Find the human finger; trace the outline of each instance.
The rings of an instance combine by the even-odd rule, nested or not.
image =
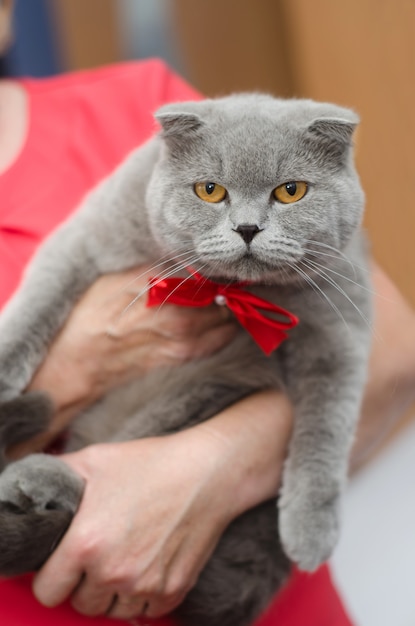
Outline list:
[[[84,615],[91,617],[101,615],[108,614],[115,603],[116,603],[117,597],[113,590],[103,585],[98,585],[86,574],[71,596],[71,604],[76,611]]]
[[[113,337],[125,338],[146,328],[163,337],[180,340],[196,336],[210,329],[228,322],[234,318],[227,307],[214,305],[203,307],[185,307],[166,304],[159,308],[154,307],[148,308],[142,302],[138,302],[129,308],[111,315],[108,330]]]
[[[42,605],[49,607],[53,607],[62,603],[78,586],[82,582],[83,573],[79,571],[78,566],[67,557],[64,568],[60,560],[61,551],[58,551],[49,559],[36,575],[33,580],[32,587],[35,596]]]
[[[106,613],[107,617],[115,619],[126,620],[142,616],[148,616],[147,612],[151,603],[143,596],[139,595],[128,597],[117,595],[108,611]]]
[[[98,279],[83,298],[84,303],[83,310],[93,312],[95,317],[108,319],[120,334],[133,331],[136,322],[141,329],[143,322],[143,309],[146,309],[148,279],[147,274],[149,269],[143,267],[135,270],[104,276]],[[176,322],[180,325],[180,318],[193,319],[199,328],[208,327],[221,320],[229,318],[229,311],[226,307],[214,305],[203,307],[181,307],[170,305],[167,301],[158,307],[152,307],[150,315],[157,320],[157,325],[165,323],[164,317],[174,326]]]
[[[179,593],[172,596],[166,596],[162,597],[160,596],[156,596],[149,601],[144,613],[145,616],[152,619],[156,619],[169,614],[173,612],[183,601],[185,599],[186,593],[182,592],[184,593]]]
[[[137,617],[147,617],[153,619],[159,618],[163,616],[171,613],[181,604],[185,597],[186,593],[184,593],[167,596],[168,595],[152,595],[146,596],[140,595],[128,597],[120,596],[116,596],[110,608],[105,615],[113,619],[128,620]]]
[[[167,358],[167,360],[175,362],[185,362],[194,359],[205,357],[215,353],[229,343],[235,336],[237,332],[237,327],[233,322],[229,322],[221,326],[215,327],[191,339],[183,340],[174,338],[163,341],[163,346],[160,350],[160,359]]]

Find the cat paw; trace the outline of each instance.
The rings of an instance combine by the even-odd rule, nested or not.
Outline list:
[[[55,457],[45,454],[33,454],[23,459],[10,464],[0,475],[0,502],[8,502],[20,508],[22,512],[50,510],[54,509],[65,510],[74,514],[78,507],[83,491],[83,480],[62,461]]]
[[[318,504],[310,499],[294,498],[288,502],[280,501],[279,510],[279,532],[283,548],[287,556],[302,570],[313,571],[329,558],[338,541],[339,531],[339,497],[335,496],[326,502]]]
[[[9,401],[0,403],[0,450],[3,450],[15,444],[29,439],[46,430],[51,418],[53,414],[53,405],[47,394],[40,392],[30,392],[22,395],[18,395]]]
[[[20,390],[11,385],[9,385],[3,377],[0,377],[0,403],[6,403],[15,398],[20,394]]]
[[[13,576],[36,570],[47,560],[66,531],[80,502],[83,490],[83,480],[59,459],[38,453],[8,466],[0,476],[0,575]]]

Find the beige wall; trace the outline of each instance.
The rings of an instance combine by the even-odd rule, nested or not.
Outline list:
[[[116,24],[116,2],[112,0],[53,0],[53,10],[58,22],[57,26],[65,64],[68,69],[83,69],[117,61],[120,57],[120,49]]]
[[[175,26],[177,30],[179,42],[192,82],[207,95],[212,96],[237,91],[258,89],[289,96],[294,91],[294,77],[289,64],[289,42],[284,25],[286,21],[283,4],[277,0],[190,0],[172,0],[175,7]]]
[[[289,23],[292,45],[292,62],[302,93],[318,99],[335,101],[354,106],[361,115],[362,122],[358,139],[358,164],[367,197],[367,226],[372,240],[375,255],[415,304],[415,111],[415,2],[408,0],[350,0],[346,3],[335,0],[287,0],[291,8]]]

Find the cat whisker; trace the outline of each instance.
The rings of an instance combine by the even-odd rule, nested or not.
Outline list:
[[[351,283],[374,296],[379,297],[387,301],[392,302],[392,300],[383,296],[379,293],[353,280],[349,277],[342,274],[334,270],[328,266],[322,265],[310,259],[307,259],[308,263],[313,265],[317,268],[325,270],[330,272]]]
[[[347,263],[351,266],[356,278],[356,267],[364,271],[367,271],[367,269],[357,265],[352,262],[350,258],[341,251],[333,246],[316,240],[305,239],[304,242],[313,245],[322,247],[334,253],[334,257]],[[324,253],[319,250],[315,251],[315,253],[328,256],[328,253]],[[307,252],[312,252],[308,248]]]
[[[349,261],[348,257],[340,250],[337,248],[331,245],[321,241],[317,240],[307,239],[302,240],[306,243],[312,244],[318,246],[328,249],[343,257],[344,259]]]
[[[101,305],[97,309],[98,311],[107,305],[107,303],[114,300],[124,293],[136,282],[145,276],[150,274],[167,263],[179,258],[182,257],[180,262],[177,261],[175,265],[177,269],[185,259],[183,257],[189,256],[191,260],[194,250],[190,250],[173,256],[167,254],[156,261],[144,271],[137,275],[132,279],[128,281],[121,287],[113,292],[111,296]],[[170,270],[174,265],[169,267]]]
[[[360,266],[355,264],[349,259],[345,259],[341,256],[337,254],[330,254],[326,252],[318,251],[307,248],[302,248],[306,255],[311,255],[315,257],[320,258],[324,257],[337,260],[338,261],[347,262],[351,267],[356,278],[356,268],[361,269],[365,269],[360,267]]]
[[[226,237],[223,237],[225,236],[214,234],[216,235],[207,236],[203,239],[204,243],[212,241],[222,242],[226,241]]]
[[[193,277],[190,273],[188,276],[184,277],[182,281],[170,292],[159,306],[156,312],[156,316],[160,311],[163,306],[175,292],[177,290],[186,282]],[[202,265],[198,267],[195,271],[199,273],[206,265],[207,264],[202,264]]]
[[[372,332],[373,330],[373,326],[370,321],[337,282],[324,271],[315,266],[315,264],[311,265],[307,262],[303,260],[303,265],[304,265],[313,271],[324,280],[333,287],[346,298],[348,302],[352,305]]]
[[[328,303],[333,310],[343,322],[347,330],[351,333],[351,330],[346,320],[340,310],[320,287],[306,272],[296,265],[296,266],[289,264],[292,269],[297,272],[303,277],[306,282],[319,296],[324,298]],[[302,263],[302,261],[299,262]]]
[[[177,263],[171,267],[167,268],[165,272],[162,272],[152,284],[148,284],[142,289],[139,292],[132,300],[123,310],[120,314],[120,318],[125,315],[134,304],[142,297],[147,294],[150,287],[158,284],[167,278],[182,270],[186,269],[189,265],[195,263],[193,262],[198,261],[198,256],[193,255],[184,262]]]
[[[322,265],[321,263],[316,263],[318,262],[311,259],[305,259],[309,264],[315,267],[317,273],[321,269],[336,275],[354,285],[373,295],[377,296],[378,294],[372,289],[370,289],[359,283],[348,276],[346,276],[326,265]]]
[[[229,250],[218,249],[214,249],[211,248],[207,249],[199,249],[199,252],[205,257],[209,257],[213,256],[218,257],[228,256],[229,254]]]
[[[136,276],[130,281],[123,286],[122,290],[124,291],[128,289],[132,285],[140,279],[149,274],[153,272],[164,265],[173,261],[177,263],[177,259],[183,258],[188,255],[193,255],[195,250],[189,250],[169,257],[168,253],[156,261],[153,265],[149,266],[146,270]],[[171,265],[168,267],[172,267]]]
[[[283,277],[286,282],[286,283],[290,283],[294,274],[302,276],[301,275],[292,264],[288,263],[289,264],[291,270],[291,274],[288,270],[283,264],[279,269],[279,270],[283,276]],[[299,287],[301,288],[305,288],[305,287],[300,280]]]

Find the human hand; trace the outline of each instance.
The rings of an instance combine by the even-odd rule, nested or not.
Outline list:
[[[369,377],[366,387],[360,420],[351,459],[352,470],[356,470],[373,456],[388,438],[393,431],[402,421],[402,417],[415,400],[415,313],[394,284],[378,265],[372,264],[372,280],[375,293],[374,302],[374,331],[372,343],[372,351],[369,366]]]
[[[106,615],[126,619],[142,614],[152,617],[171,611],[179,604],[196,580],[200,570],[209,556],[226,524],[228,504],[224,502],[217,503],[211,479],[206,482],[206,458],[194,457],[190,442],[184,447],[181,437],[172,436],[158,439],[147,439],[137,442],[93,446],[83,451],[63,457],[69,465],[86,479],[86,489],[80,509],[58,549],[42,569],[35,580],[34,591],[39,600],[47,605],[52,606],[61,602],[70,594],[72,604],[77,611],[86,615]],[[189,473],[189,451],[192,469]],[[205,484],[209,484],[209,491],[205,491]]]
[[[48,606],[54,606],[70,596],[75,610],[87,615],[107,614],[124,620],[144,613],[151,618],[173,611],[194,583],[225,528],[234,517],[277,493],[283,462],[291,428],[291,408],[285,397],[277,392],[265,391],[245,399],[210,420],[186,431],[160,438],[151,438],[124,443],[98,445],[61,457],[86,480],[86,488],[81,506],[65,536],[53,554],[34,579],[34,591],[39,601]]]
[[[15,456],[42,448],[69,424],[75,415],[101,397],[111,389],[147,372],[153,368],[180,363],[209,355],[224,346],[236,333],[236,325],[230,318],[224,307],[212,306],[199,309],[172,306],[167,304],[158,310],[146,307],[144,296],[126,311],[134,296],[147,285],[147,267],[117,274],[107,275],[99,279],[82,297],[49,350],[45,361],[34,376],[29,389],[47,391],[55,406],[56,412],[48,433],[37,438],[13,451]],[[133,280],[140,274],[140,279]]]

